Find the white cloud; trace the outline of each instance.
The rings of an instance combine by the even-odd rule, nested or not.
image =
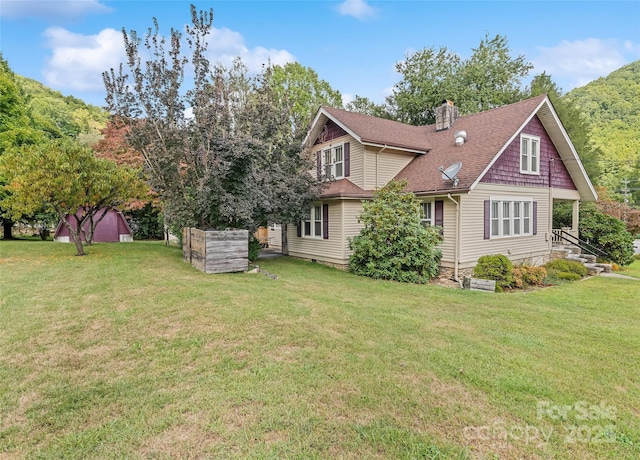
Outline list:
[[[347,16],[351,16],[359,20],[364,20],[370,18],[376,17],[376,9],[368,4],[365,0],[346,0],[338,5],[338,12],[342,15]]]
[[[285,50],[270,48],[269,49],[259,46],[250,49],[245,45],[243,36],[239,33],[226,28],[219,29],[214,27],[208,37],[208,44],[207,57],[212,64],[219,63],[228,67],[236,57],[240,57],[250,72],[259,72],[263,65],[270,63],[273,65],[283,65],[289,62],[295,62],[295,57],[289,52]]]
[[[122,33],[113,29],[105,29],[94,35],[85,35],[73,33],[63,28],[56,27],[45,30],[44,34],[48,39],[48,45],[52,50],[52,55],[48,60],[43,72],[46,84],[57,89],[69,89],[79,91],[104,91],[102,72],[111,68],[117,68],[121,62],[125,61]]]
[[[630,42],[621,43],[616,40],[606,40],[590,38],[584,40],[568,41],[563,41],[555,47],[547,48],[539,47],[539,54],[533,61],[535,73],[540,73],[544,71],[555,79],[563,79],[570,82],[571,88],[563,88],[566,92],[574,87],[582,86],[593,80],[604,76],[634,60],[640,55],[639,46]],[[629,54],[636,56],[629,58]]]
[[[111,68],[117,69],[120,63],[126,62],[122,33],[113,29],[104,29],[95,35],[86,35],[74,33],[60,27],[50,27],[44,33],[52,52],[43,71],[46,84],[56,89],[67,89],[77,91],[105,91],[101,73]],[[251,72],[259,72],[264,64],[282,65],[295,61],[295,57],[285,50],[261,47],[247,48],[241,34],[226,28],[218,29],[214,28],[208,39],[209,44],[207,56],[213,64],[218,63],[229,66],[238,55]]]
[[[111,12],[112,9],[101,3],[100,0],[2,0],[2,8],[0,8],[0,17],[13,18],[35,17],[48,20],[52,22],[59,20],[76,20],[91,14],[101,14]]]

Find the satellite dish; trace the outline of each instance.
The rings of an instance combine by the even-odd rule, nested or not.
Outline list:
[[[457,175],[461,169],[463,163],[457,162],[444,169],[444,166],[440,166],[439,170],[442,174],[442,180],[453,180],[453,187],[457,187],[459,180],[457,177]]]

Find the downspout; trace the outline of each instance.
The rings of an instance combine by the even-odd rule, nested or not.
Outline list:
[[[549,199],[548,207],[549,205],[548,220],[548,238],[547,242],[549,252],[553,246],[553,202],[552,179],[552,172],[555,166],[554,158],[549,159],[549,172],[548,176],[549,188]]]
[[[459,276],[459,264],[460,242],[460,217],[459,202],[454,199],[453,198],[450,193],[446,196],[456,205],[456,235],[454,247],[454,281],[460,283]]]
[[[378,188],[378,155],[388,148],[386,147],[389,147],[385,144],[380,150],[376,152],[375,163],[375,190],[379,189]]]

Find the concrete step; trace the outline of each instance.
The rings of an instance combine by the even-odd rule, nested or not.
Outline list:
[[[565,258],[566,260],[578,262],[582,264],[586,264],[587,263],[587,259],[580,257],[576,255],[570,255]]]
[[[612,271],[612,266],[611,264],[599,263],[595,263],[597,264],[593,264],[597,267],[602,268],[605,273],[611,273]]]
[[[587,260],[587,263],[591,263],[592,264],[596,263],[596,256],[589,254],[582,254],[579,256]]]
[[[597,264],[591,263],[585,263],[584,265],[588,270],[588,274],[593,276],[597,276],[598,275],[604,271],[604,268],[597,266]]]
[[[553,259],[563,259],[570,255],[571,251],[562,247],[553,247],[552,250],[552,254],[551,254]]]

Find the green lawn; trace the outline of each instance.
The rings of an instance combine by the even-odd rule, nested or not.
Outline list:
[[[278,276],[277,281],[261,274],[203,275],[181,260],[181,251],[158,243],[98,244],[89,248],[87,257],[75,257],[71,245],[32,241],[0,242],[0,458],[518,458],[640,458],[640,281],[599,277],[535,291],[498,294],[363,279],[325,266],[284,258],[260,261],[261,267]]]

